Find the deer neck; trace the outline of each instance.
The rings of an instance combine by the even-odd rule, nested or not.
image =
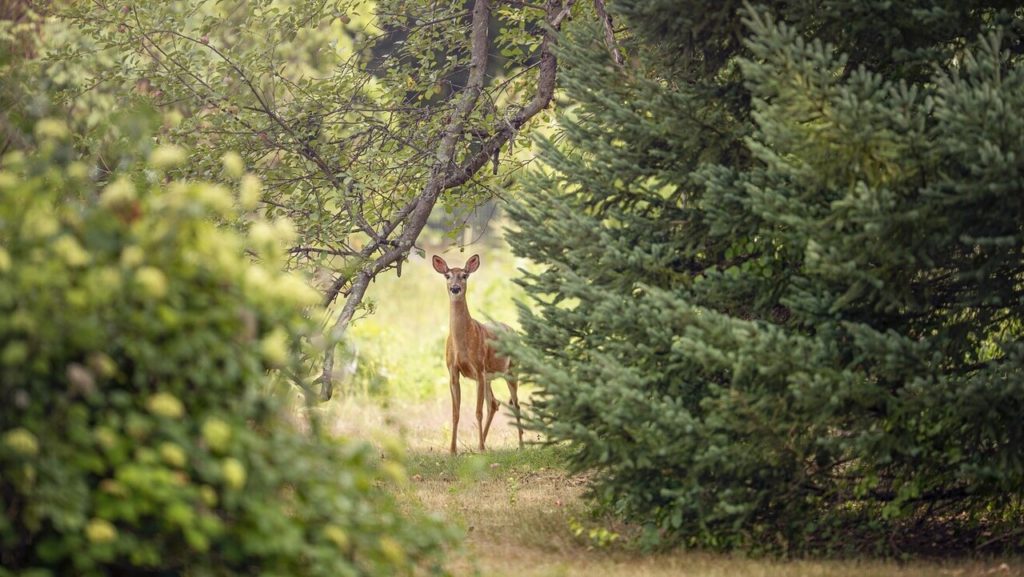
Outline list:
[[[450,333],[455,349],[461,353],[467,352],[470,348],[471,342],[474,336],[474,321],[470,315],[468,307],[465,298],[451,302],[450,323]]]

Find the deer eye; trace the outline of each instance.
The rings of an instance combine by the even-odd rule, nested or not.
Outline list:
[[[468,279],[468,275],[466,274],[460,274],[461,280],[465,280]]]

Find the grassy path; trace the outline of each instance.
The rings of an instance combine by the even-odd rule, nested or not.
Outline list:
[[[463,547],[450,554],[450,568],[456,577],[744,577],[1024,577],[1024,559],[897,563],[892,561],[778,561],[683,551],[650,556],[619,540],[602,546],[600,534],[591,539],[589,530],[601,526],[592,519],[582,498],[586,481],[567,475],[562,454],[557,448],[532,446],[523,451],[515,450],[515,430],[507,414],[495,419],[485,454],[470,452],[477,440],[470,402],[464,402],[459,437],[461,454],[453,458],[446,452],[450,435],[450,403],[446,393],[433,399],[419,402],[394,402],[384,408],[367,401],[351,400],[334,404],[327,417],[335,432],[388,443],[400,440],[408,450],[407,467],[411,482],[395,490],[409,505],[435,512],[459,525],[465,533]],[[612,532],[627,533],[622,527],[611,527]]]
[[[937,563],[924,561],[901,564],[889,561],[775,561],[690,552],[649,555],[615,542],[603,546],[589,536],[589,529],[597,526],[590,518],[580,497],[584,489],[584,481],[567,476],[557,449],[532,447],[522,452],[506,449],[479,455],[469,454],[452,458],[434,451],[412,453],[408,462],[411,481],[401,495],[458,523],[466,532],[464,549],[453,553],[451,569],[457,576],[558,577],[893,577],[973,577],[1024,575],[1024,564],[1019,560],[986,560]],[[582,534],[574,534],[583,525]]]

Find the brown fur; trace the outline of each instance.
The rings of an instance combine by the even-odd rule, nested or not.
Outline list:
[[[495,376],[502,376],[508,384],[511,397],[510,402],[517,419],[520,448],[523,444],[519,407],[517,394],[518,382],[513,372],[513,365],[510,358],[500,355],[494,348],[492,344],[498,333],[512,330],[507,325],[496,323],[484,324],[472,319],[466,302],[467,282],[469,275],[477,270],[480,258],[475,254],[467,262],[464,268],[449,268],[446,262],[437,255],[431,260],[435,270],[446,277],[450,306],[450,330],[445,349],[446,364],[449,371],[453,426],[450,452],[456,453],[461,394],[460,376],[477,381],[477,394],[476,413],[479,437],[479,449],[484,450],[487,436],[492,420],[499,406],[490,385],[490,380]],[[486,400],[487,418],[483,421],[483,408]]]

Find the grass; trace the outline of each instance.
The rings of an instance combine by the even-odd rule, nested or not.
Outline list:
[[[478,454],[464,454],[454,457],[429,453],[413,453],[408,462],[411,484],[400,496],[434,512],[440,513],[466,530],[466,549],[453,555],[456,574],[472,575],[475,568],[488,570],[483,574],[492,574],[491,557],[498,559],[511,552],[526,556],[537,554],[559,556],[578,547],[567,522],[587,516],[580,497],[584,487],[584,480],[570,478],[564,470],[561,449],[550,448],[508,449]]]

